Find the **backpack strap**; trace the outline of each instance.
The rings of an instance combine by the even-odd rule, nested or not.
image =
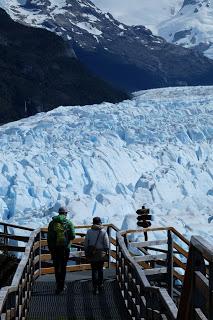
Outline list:
[[[96,245],[98,241],[98,240],[101,230],[99,230],[98,237],[97,235],[96,241],[94,245],[96,248]]]
[[[98,241],[98,239],[101,231],[100,229],[95,243],[95,248]]]

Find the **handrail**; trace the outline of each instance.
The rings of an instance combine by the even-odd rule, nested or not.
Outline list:
[[[117,235],[117,239],[118,243],[122,249],[122,253],[125,259],[129,261],[134,267],[136,271],[137,271],[141,278],[141,280],[144,286],[150,286],[150,285],[143,271],[139,266],[134,260],[130,254],[127,248],[126,247],[123,237],[121,237],[122,233],[123,232],[118,232]]]
[[[170,261],[172,270],[170,270],[172,278],[171,281],[171,285],[173,282],[173,277],[183,282],[183,274],[185,273],[186,265],[186,260],[188,256],[188,250],[190,242],[179,232],[173,227],[169,226],[170,227],[161,227],[143,228],[124,230],[121,231],[121,235],[126,238],[126,242],[132,245],[132,241],[127,241],[129,234],[148,233],[153,233],[161,231],[164,231],[168,233],[170,232],[172,236],[172,249],[171,247],[172,260]],[[144,254],[148,255],[148,250],[154,251],[153,247],[150,248],[150,244],[154,243],[157,245],[161,245],[161,240],[147,241],[143,240],[138,246],[138,250]],[[155,251],[165,253],[169,251],[164,249],[158,248],[157,247]],[[141,248],[142,245],[145,248]],[[177,239],[173,237],[177,237]],[[133,244],[134,246],[134,241]]]
[[[21,236],[10,234],[0,232],[0,238],[5,238],[19,241],[24,242],[28,242],[29,240],[29,236]]]
[[[181,233],[177,231],[174,227],[170,227],[169,229],[177,236],[178,236],[179,240],[180,238],[188,247],[190,245],[190,241],[184,237]]]
[[[149,319],[154,319],[155,315],[164,314],[166,319],[175,320],[177,316],[177,308],[173,301],[166,290],[159,287],[155,287],[151,286],[146,276],[144,271],[135,261],[130,254],[126,246],[123,236],[127,231],[122,231],[117,233],[117,267],[116,269],[117,277],[123,296],[125,300],[130,313],[134,318],[139,319],[146,318],[145,314],[146,315],[150,313]],[[157,301],[161,302],[157,305]],[[159,230],[160,228],[154,228]],[[152,318],[151,313],[153,316]]]
[[[213,320],[213,248],[212,244],[205,240],[200,236],[192,236],[190,243],[189,251],[186,270],[184,278],[183,288],[178,313],[178,320],[205,319]]]
[[[19,285],[26,281],[27,277],[29,277],[29,286],[27,290],[30,290],[32,286],[34,269],[32,265],[33,259],[30,260],[30,254],[33,258],[34,251],[33,253],[33,246],[37,236],[40,234],[40,229],[32,231],[28,242],[26,246],[25,251],[14,276],[11,286],[6,287],[0,290],[0,316],[4,311],[5,305],[11,304],[9,307],[11,315],[10,319],[20,319],[25,311],[23,307],[22,309],[19,303],[23,298],[23,304],[27,304],[26,298],[25,294],[22,293],[26,291],[26,282],[24,286]],[[29,275],[25,271],[28,268]],[[8,298],[11,297],[11,299]]]
[[[169,294],[165,289],[158,286],[152,286],[146,273],[152,277],[152,264],[147,264],[149,270],[142,269],[145,262],[141,263],[136,261],[133,254],[128,249],[128,244],[127,237],[132,233],[166,231],[168,239],[167,244],[168,247],[166,260],[157,260],[160,266],[167,266],[167,277],[173,276],[182,281],[183,277],[175,267],[180,268],[184,271],[189,268],[189,263],[193,260],[190,252],[200,252],[195,256],[201,260],[202,269],[193,269],[195,282],[196,286],[203,284],[202,292],[208,289],[213,293],[213,246],[205,241],[200,237],[192,237],[191,243],[173,227],[148,228],[144,229],[130,230],[120,231],[117,227],[112,224],[104,224],[108,229],[111,246],[115,246],[110,249],[110,255],[112,259],[107,266],[113,266],[116,258],[116,276],[124,299],[131,315],[135,318],[154,319],[161,315],[163,319],[172,320],[179,319],[183,320],[192,318],[181,318],[183,314],[179,312],[170,295],[173,289],[173,277],[168,286]],[[31,232],[22,257],[10,286],[5,287],[0,290],[0,319],[20,319],[25,318],[28,306],[31,289],[36,278],[41,274],[50,273],[54,271],[53,267],[47,267],[46,263],[51,260],[51,256],[47,251],[47,240],[46,238],[47,228],[39,228]],[[84,230],[75,233],[79,236],[74,242],[77,251],[73,255],[73,259],[79,258],[80,264],[66,267],[71,271],[90,269],[90,265],[86,263],[83,250]],[[144,259],[148,261],[151,256],[148,251],[148,246],[143,248]],[[199,320],[198,314],[203,314],[203,310],[200,305],[196,305],[195,312]],[[205,272],[205,264],[204,259],[209,261],[208,276]],[[77,229],[89,229],[91,225],[74,226]],[[162,245],[166,241],[162,239],[154,241],[158,245]],[[184,245],[184,249],[178,244],[182,241]],[[187,254],[188,256],[187,269],[185,261]],[[172,234],[177,237],[173,243]],[[16,230],[23,227],[14,226]],[[187,247],[190,245],[190,250],[189,255]],[[110,230],[114,230],[113,237]],[[8,225],[2,222],[3,227]],[[210,305],[213,298],[211,298],[209,304]],[[161,251],[165,253],[165,248]],[[116,246],[116,257],[115,254],[115,248]],[[80,260],[83,256],[84,260]]]
[[[52,260],[50,254],[42,254],[42,248],[47,246],[47,241],[42,239],[42,236],[47,232],[47,228],[40,228],[31,232],[28,243],[26,244],[25,251],[19,264],[15,274],[13,278],[11,286],[3,287],[0,291],[0,319],[5,319],[6,313],[7,315],[6,319],[22,319],[26,314],[29,301],[29,298],[32,286],[35,279],[44,272],[45,273],[50,273],[54,272],[54,268],[50,268],[42,267],[42,261]],[[90,264],[83,264],[75,266],[67,266],[67,270],[79,270],[90,269]],[[112,224],[103,224],[117,232],[118,228]],[[90,228],[91,225],[86,226],[82,225],[83,226],[75,226],[76,229]],[[114,264],[110,260],[108,266]],[[83,233],[80,232],[79,236],[82,237]],[[20,229],[19,227],[15,226],[15,228]],[[110,238],[111,240],[111,236],[109,233]],[[4,226],[8,224],[4,224]]]
[[[11,228],[17,229],[29,231],[33,231],[34,229],[33,228],[20,226],[18,225],[10,224],[0,221],[0,225],[8,227],[13,227]]]
[[[21,246],[9,245],[9,241],[7,240],[11,239],[23,242],[28,242],[29,238],[29,236],[26,236],[26,231],[32,232],[33,230],[32,228],[19,226],[18,225],[10,224],[0,221],[0,227],[3,227],[3,231],[0,231],[0,239],[1,237],[0,246],[0,250],[2,250],[6,252],[12,251],[15,252],[23,252],[25,251],[25,247]],[[25,235],[24,236],[20,235],[16,235],[9,233],[8,228],[12,228],[14,230],[18,230],[25,231]],[[3,242],[2,240],[3,238]]]
[[[75,225],[75,229],[87,229],[92,227],[92,224],[88,224],[90,225]],[[116,232],[120,230],[113,224],[102,224],[103,227],[110,227],[116,231]],[[48,228],[47,227],[43,227],[42,226],[41,231],[47,232]]]
[[[204,258],[210,262],[213,262],[213,248],[212,244],[205,240],[205,243],[204,240],[201,236],[192,236],[191,240],[191,244],[201,253]]]
[[[151,228],[147,228],[131,229],[123,230],[121,231],[121,235],[123,235],[131,233],[151,232],[158,231],[167,231],[173,228],[171,227],[155,227]]]
[[[38,234],[40,234],[40,228],[35,230],[31,233],[30,239],[29,237],[29,242],[27,243],[24,255],[19,264],[15,274],[13,278],[13,280],[11,286],[17,288],[18,285],[21,279],[23,270],[25,268],[30,255],[30,252],[33,246],[35,239]]]
[[[154,227],[150,228],[146,228],[132,229],[122,230],[121,234],[123,235],[133,233],[139,233],[144,232],[142,233],[148,232],[165,231],[172,231],[173,233],[174,234],[187,245],[189,246],[190,242],[189,240],[188,240],[179,232],[173,227]]]

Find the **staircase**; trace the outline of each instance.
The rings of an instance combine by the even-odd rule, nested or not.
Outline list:
[[[129,319],[140,320],[144,319],[161,320],[213,320],[213,246],[203,238],[193,236],[190,242],[186,239],[172,227],[164,228],[154,228],[120,231],[112,224],[105,225],[110,239],[109,261],[105,265],[105,279],[103,292],[97,295],[92,294],[90,263],[87,263],[83,249],[84,238],[87,230],[90,226],[77,226],[77,237],[73,242],[69,265],[67,267],[66,290],[57,297],[54,293],[55,289],[54,270],[47,246],[47,228],[41,228],[33,231],[19,226],[8,225],[0,222],[0,236],[3,240],[0,245],[0,249],[9,252],[24,252],[13,279],[11,286],[3,287],[0,291],[0,319],[27,320],[63,320],[68,319],[72,320],[95,319]],[[149,241],[145,241],[145,233],[149,235]],[[23,237],[19,234],[24,231]]]
[[[90,319],[98,320],[102,319],[111,320],[130,320],[131,318],[127,310],[116,280],[115,272],[109,272],[109,270],[105,270],[104,291],[97,295],[92,295],[92,289],[91,272],[82,272],[68,273],[66,281],[66,288],[63,293],[58,296],[54,295],[55,287],[55,281],[53,275],[42,276],[35,282],[32,293],[27,320],[43,319],[46,320],[70,319],[92,320]]]

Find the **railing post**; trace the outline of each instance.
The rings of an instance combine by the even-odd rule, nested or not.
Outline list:
[[[6,304],[6,309],[9,309],[10,311],[10,319],[15,319],[16,301],[16,296],[15,292],[13,292],[9,294],[7,303]]]
[[[41,231],[40,229],[39,236],[39,274],[41,277],[41,239],[42,239],[41,235]]]
[[[5,248],[6,248],[6,247],[8,244],[8,239],[5,235],[4,240],[4,244]],[[4,234],[7,235],[8,235],[8,230],[7,225],[4,225]],[[7,249],[5,249],[6,252],[9,250]]]
[[[202,310],[205,303],[200,299],[199,294],[196,288],[195,277],[195,272],[198,271],[205,275],[206,275],[206,270],[204,258],[201,251],[194,246],[191,240],[187,262],[186,272],[185,273],[183,286],[181,296],[178,312],[177,320],[188,320],[195,319],[195,308],[199,308]]]
[[[146,308],[145,315],[145,319],[148,319],[149,320],[153,318],[152,315],[153,317],[152,312],[152,303],[153,305],[152,295],[150,291],[146,290],[145,292]]]
[[[123,235],[125,244],[127,249],[128,249],[128,244],[127,235],[125,235],[127,234]]]
[[[107,228],[107,232],[109,239],[109,249],[108,264],[108,268],[110,268],[111,256],[111,226],[108,226]]]
[[[195,279],[195,273],[196,271],[200,271],[205,277],[206,273],[206,268],[204,258],[201,252],[194,246],[192,246],[192,267],[192,280],[191,278],[192,284],[191,293],[192,297],[192,301],[191,306],[192,304],[191,315],[192,319],[194,319],[195,315],[195,310],[196,308],[200,308],[202,311],[205,307],[205,299],[202,299],[197,288],[196,282]],[[207,319],[210,320],[210,319],[211,318]]]
[[[168,245],[167,262],[167,267],[168,285],[168,292],[172,299],[173,299],[173,241],[172,234],[170,230],[168,230]]]
[[[120,269],[119,271],[120,266],[120,262],[121,256],[120,258],[121,253],[120,252],[120,248],[119,243],[117,237],[116,238],[116,277],[119,284],[120,284],[120,278],[121,280],[120,275],[121,277],[120,273]]]
[[[209,313],[208,317],[209,315],[209,320],[213,320],[213,262],[210,262],[209,265]]]

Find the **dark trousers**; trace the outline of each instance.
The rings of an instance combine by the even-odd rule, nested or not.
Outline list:
[[[67,262],[69,258],[69,249],[67,248],[61,247],[59,248],[60,247],[56,248],[54,252],[52,252],[52,257],[53,263],[55,270],[55,276],[57,287],[57,289],[62,290],[63,290],[64,286],[65,279],[66,275],[66,268]]]
[[[102,261],[98,261],[96,262],[91,262],[92,274],[92,279],[93,287],[96,288],[101,285],[103,284],[103,270],[104,262]]]

